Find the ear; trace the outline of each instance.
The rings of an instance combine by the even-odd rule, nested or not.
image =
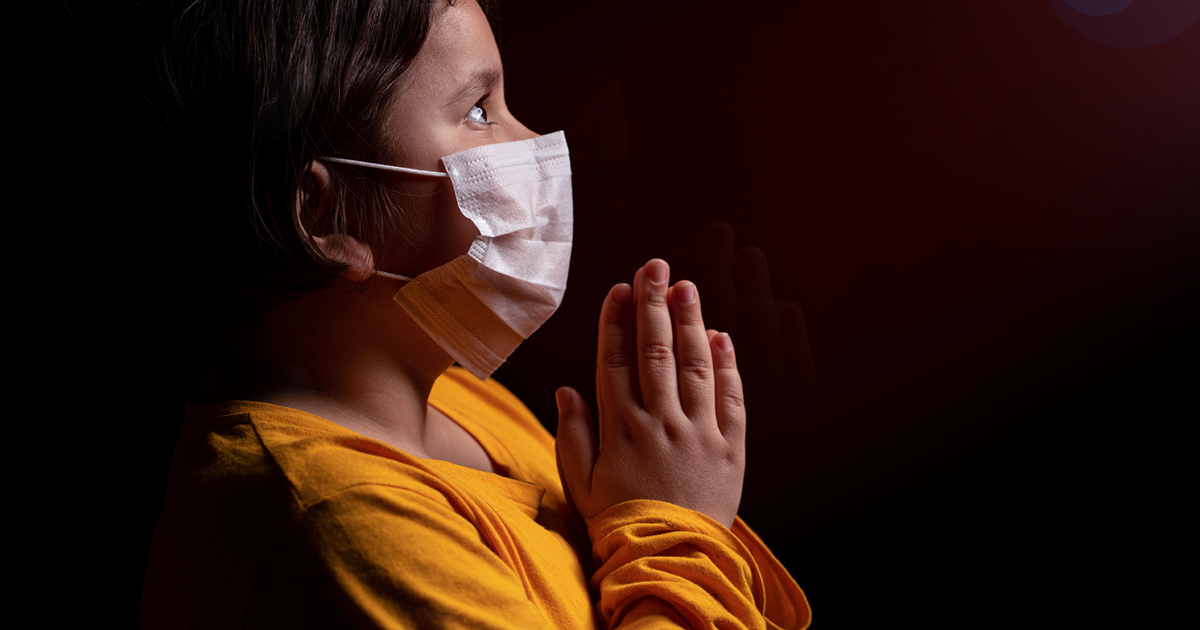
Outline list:
[[[349,279],[359,281],[367,280],[374,271],[373,255],[369,246],[346,234],[337,233],[323,236],[313,236],[310,226],[318,226],[331,206],[333,194],[330,174],[326,166],[319,160],[313,160],[309,164],[297,192],[295,208],[300,226],[328,259],[348,265],[343,275]]]

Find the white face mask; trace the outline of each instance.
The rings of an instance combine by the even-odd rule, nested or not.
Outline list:
[[[460,210],[480,231],[466,254],[413,279],[380,271],[376,274],[409,281],[394,297],[410,316],[461,365],[481,380],[491,375],[521,343],[549,319],[561,303],[566,285],[573,234],[573,209],[570,162],[565,137],[562,131],[532,139],[481,146],[443,158],[445,173],[333,158],[318,158],[329,161],[435,177],[450,177]]]

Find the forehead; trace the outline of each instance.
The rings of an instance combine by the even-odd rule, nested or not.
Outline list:
[[[398,86],[397,104],[412,106],[422,105],[434,107],[445,106],[466,83],[479,74],[490,72],[499,74],[501,67],[500,55],[486,17],[476,1],[468,0],[454,4],[445,4],[435,10],[429,34],[426,41]]]

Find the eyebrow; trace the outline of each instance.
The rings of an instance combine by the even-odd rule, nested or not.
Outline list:
[[[496,85],[502,77],[502,71],[496,68],[484,68],[476,71],[470,77],[448,102],[448,105],[454,105],[468,98],[474,98],[475,93],[487,91]]]

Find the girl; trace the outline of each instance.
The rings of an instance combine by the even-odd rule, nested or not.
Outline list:
[[[191,214],[198,248],[188,285],[198,301],[224,316],[224,343],[191,404],[173,458],[166,503],[156,531],[143,593],[144,627],[382,627],[557,628],[628,627],[806,627],[809,615],[803,593],[737,515],[744,465],[742,387],[728,335],[704,329],[697,288],[686,280],[670,285],[667,263],[652,259],[626,284],[614,286],[601,306],[597,372],[599,435],[581,395],[567,387],[557,391],[561,426],[556,443],[518,400],[486,376],[555,309],[564,290],[571,235],[570,173],[564,136],[533,134],[505,108],[501,60],[483,10],[474,0],[299,0],[190,2],[175,21],[161,64],[182,146],[199,157],[190,172],[205,179]]]

